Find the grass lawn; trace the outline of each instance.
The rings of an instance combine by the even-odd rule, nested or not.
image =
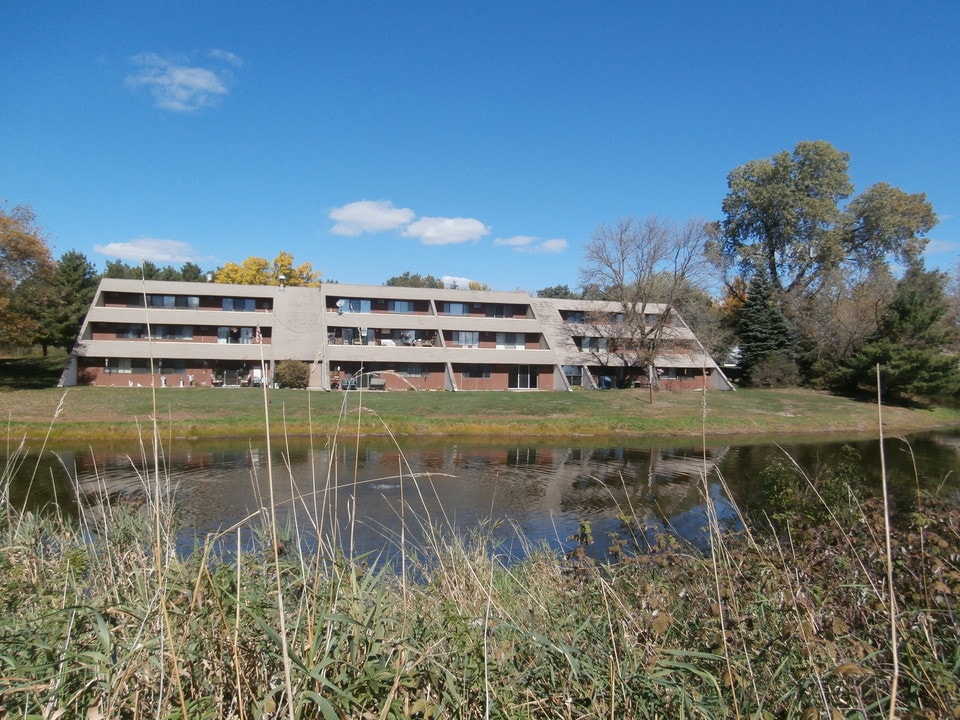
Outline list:
[[[657,392],[651,404],[648,390],[624,390],[557,392],[317,392],[301,390],[270,390],[265,404],[262,390],[247,388],[142,388],[55,387],[67,357],[61,352],[45,357],[0,358],[0,411],[10,437],[96,440],[133,438],[156,415],[165,434],[175,437],[241,437],[263,434],[268,412],[272,430],[293,435],[347,433],[435,436],[445,435],[555,437],[669,435],[742,435],[754,438],[821,433],[876,434],[879,413],[876,405],[809,390],[739,390],[735,392]],[[960,424],[960,409],[883,407],[884,433],[895,434]]]
[[[403,436],[516,436],[537,437],[683,435],[744,435],[753,438],[821,433],[876,434],[878,419],[877,405],[808,390],[756,390],[656,393],[652,405],[646,390],[550,392],[315,392],[285,389],[269,391],[266,404],[262,390],[245,388],[150,388],[55,387],[65,358],[59,357],[0,360],[0,410],[10,437],[69,439],[119,439],[137,436],[155,415],[165,435],[176,437],[239,437],[263,434],[267,412],[272,430],[293,435],[342,433],[391,434]],[[883,407],[884,432],[891,434],[960,424],[960,411],[954,409]]]

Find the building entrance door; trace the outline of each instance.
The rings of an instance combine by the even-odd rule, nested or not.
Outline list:
[[[537,368],[530,366],[522,365],[510,370],[509,376],[508,387],[511,389],[536,389],[538,386],[538,377]]]

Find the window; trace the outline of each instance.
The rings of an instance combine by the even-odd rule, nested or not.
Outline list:
[[[486,309],[486,317],[501,318],[512,316],[512,313],[508,315],[506,306],[502,304],[489,304]]]
[[[415,309],[413,301],[401,300],[390,300],[387,304],[387,311],[399,313],[413,313]]]
[[[144,297],[142,294],[110,292],[105,292],[103,299],[103,306],[110,306],[139,307],[144,307]]]
[[[586,352],[607,352],[608,344],[607,338],[601,337],[584,337],[579,339],[579,343],[581,351]]]
[[[250,343],[253,333],[253,328],[248,328],[232,327],[220,326],[217,331],[218,343],[223,344],[235,344],[243,342]],[[243,340],[244,336],[248,339]]]
[[[116,330],[116,338],[121,339],[138,339],[143,337],[144,333],[144,329],[142,325],[138,324],[131,324],[129,325],[119,325]]]
[[[162,308],[166,309],[181,308],[197,309],[199,306],[199,296],[161,295],[148,295],[148,306],[152,308]]]
[[[339,307],[341,312],[362,313],[367,313],[371,312],[372,302],[368,299],[344,299]]]
[[[426,372],[420,364],[401,365],[396,372],[403,377],[426,377]]]
[[[456,346],[465,347],[479,347],[479,331],[454,331],[452,334],[452,344]]]
[[[525,349],[525,342],[526,338],[524,333],[497,333],[496,345],[498,349]]]
[[[113,372],[120,374],[149,374],[150,370],[149,361],[144,359],[119,358],[114,361]]]
[[[226,311],[249,312],[254,312],[256,309],[256,301],[252,298],[222,298],[222,310]]]
[[[217,336],[219,344],[250,344],[254,343],[256,329],[252,327],[232,327],[222,326],[217,328]],[[192,328],[189,329],[190,337],[180,336],[180,339],[192,339]],[[183,329],[188,331],[188,328]]]
[[[488,367],[477,365],[469,366],[464,368],[461,374],[464,379],[489,379],[491,375]]]
[[[469,311],[468,304],[464,303],[448,302],[442,303],[442,313],[450,315],[466,315]]]
[[[193,340],[193,326],[163,325],[153,325],[151,328],[152,336],[156,339],[179,340]]]
[[[564,365],[563,370],[568,382],[572,386],[578,387],[582,386],[582,369],[580,366]]]
[[[175,296],[169,295],[148,295],[148,303],[149,307],[158,308],[175,308]]]
[[[583,315],[583,311],[567,311],[565,319],[567,323],[580,324],[584,323]]]

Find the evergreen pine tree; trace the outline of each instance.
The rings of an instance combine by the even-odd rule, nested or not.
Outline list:
[[[63,348],[68,353],[72,348],[96,290],[99,279],[96,269],[83,254],[77,251],[67,251],[60,259],[52,275],[49,291],[51,296],[50,304],[43,309],[41,323],[43,327],[42,343],[45,349],[47,345]]]
[[[792,333],[779,305],[777,294],[765,270],[758,269],[751,280],[746,301],[740,310],[738,327],[740,342],[740,366],[747,384],[764,384],[768,381],[778,385],[788,376],[792,379],[797,374],[793,353]]]
[[[960,372],[956,358],[945,352],[951,337],[943,319],[948,307],[944,292],[945,276],[940,272],[926,271],[919,265],[910,267],[898,284],[895,296],[880,318],[877,330],[869,337],[865,345],[848,360],[832,377],[833,386],[847,390],[862,389],[876,390],[876,366],[880,365],[882,390],[888,399],[911,397],[955,396],[960,390]]]

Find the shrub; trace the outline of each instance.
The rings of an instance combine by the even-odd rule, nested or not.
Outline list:
[[[286,360],[280,362],[277,366],[275,373],[275,380],[281,387],[303,389],[308,387],[310,376],[310,370],[309,366],[306,362],[294,360]]]
[[[774,353],[760,360],[752,369],[749,376],[749,385],[756,387],[771,387],[775,388],[794,387],[799,384],[800,378],[798,367],[794,360],[782,353]]]

